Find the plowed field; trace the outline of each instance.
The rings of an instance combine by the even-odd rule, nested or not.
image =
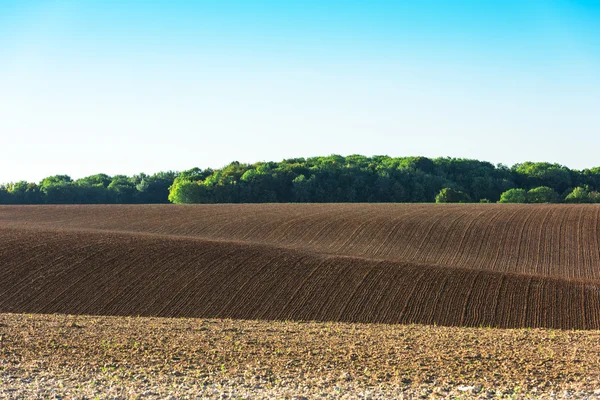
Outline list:
[[[600,329],[600,206],[532,205],[487,205],[335,204],[323,205],[265,204],[261,205],[128,206],[0,206],[0,312],[10,312],[220,318],[317,320],[355,322],[418,323],[465,326],[538,327]]]
[[[417,325],[362,324],[329,322],[257,321],[169,318],[0,314],[0,399],[282,399],[500,399],[600,399],[600,331],[579,331],[540,329],[498,329]]]

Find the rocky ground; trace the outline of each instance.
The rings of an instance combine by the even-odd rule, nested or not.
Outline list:
[[[437,326],[186,319],[0,314],[0,398],[236,398],[297,398],[529,398],[569,397],[574,398],[600,398],[600,331],[518,330],[443,327]]]

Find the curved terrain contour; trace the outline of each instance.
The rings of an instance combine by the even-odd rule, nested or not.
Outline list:
[[[10,312],[258,319],[282,319],[396,323],[421,323],[464,326],[543,327],[586,329],[600,329],[600,237],[598,230],[600,207],[589,205],[491,205],[375,204],[262,204],[258,205],[220,205],[0,206],[0,312]]]

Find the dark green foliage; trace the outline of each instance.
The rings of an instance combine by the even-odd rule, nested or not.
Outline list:
[[[73,203],[77,198],[78,187],[68,175],[57,175],[56,176],[46,177],[40,184],[40,190],[44,196],[44,202],[51,204],[66,204]]]
[[[0,204],[10,204],[11,202],[11,197],[8,191],[8,186],[6,185],[1,185],[0,188]]]
[[[591,203],[600,203],[600,192],[596,191],[593,191],[589,193],[589,199]]]
[[[10,201],[7,203],[14,204],[38,204],[42,203],[43,197],[39,187],[34,183],[29,183],[25,181],[20,181],[20,182],[8,184],[7,187],[7,191],[10,196]]]
[[[141,203],[166,203],[169,195],[169,190],[177,174],[177,172],[169,171],[167,172],[160,172],[150,176],[142,173],[142,174],[134,176],[134,180],[136,191],[136,202]]]
[[[552,164],[544,162],[532,163],[534,162],[526,162],[521,164],[517,164],[512,167],[512,170],[515,174],[516,186],[528,190],[536,187],[543,186],[550,187],[561,193],[570,188],[573,182],[572,176],[574,171],[569,170],[567,167],[556,164]]]
[[[122,203],[168,203],[169,190],[178,173],[170,171],[151,175],[141,174],[130,177],[119,175],[112,177],[105,174],[98,174],[73,181],[68,175],[59,175],[48,177],[41,181],[39,185],[23,181],[0,186],[0,204],[99,204]]]
[[[0,204],[71,203],[184,203],[319,202],[431,202],[478,201],[501,202],[600,202],[600,168],[573,170],[559,164],[526,162],[509,167],[471,159],[450,158],[402,157],[352,155],[348,156],[332,155],[324,157],[297,158],[274,162],[261,162],[246,164],[235,161],[220,169],[191,169],[181,173],[163,172],[152,175],[141,174],[132,176],[97,174],[74,181],[67,175],[50,176],[39,183],[18,182],[0,186]]]
[[[580,173],[556,164],[540,163],[523,163],[510,168],[501,164],[495,166],[491,163],[468,159],[412,157],[394,158],[386,156],[367,157],[359,155],[344,156],[332,155],[325,157],[303,158],[264,163],[242,164],[235,162],[221,169],[199,176],[202,171],[184,174],[177,178],[171,189],[170,200],[177,203],[260,202],[434,202],[443,188],[450,188],[465,195],[456,201],[479,201],[483,199],[493,202],[500,200],[500,195],[508,190],[519,187],[520,181],[528,190],[539,186],[540,181],[556,192],[563,192]],[[586,170],[586,179],[591,180],[596,172],[600,176],[600,171]],[[526,202],[527,198],[516,198],[520,202]]]
[[[470,202],[469,196],[462,192],[451,188],[443,188],[435,198],[436,203],[465,203]]]
[[[528,203],[553,203],[557,201],[558,195],[555,190],[546,186],[542,186],[529,190],[527,193],[526,199]]]
[[[134,180],[124,175],[116,175],[108,186],[109,196],[113,198],[115,203],[135,203],[136,186]]]
[[[98,174],[82,178],[76,181],[77,184],[84,187],[88,186],[93,186],[102,187],[106,188],[112,181],[111,177],[105,174]]]

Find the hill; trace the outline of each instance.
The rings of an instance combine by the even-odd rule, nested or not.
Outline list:
[[[259,205],[129,206],[0,206],[0,259],[4,260],[0,276],[0,312],[28,312],[81,314],[345,321],[350,322],[420,323],[464,326],[537,327],[600,329],[600,252],[598,226],[600,207],[589,205],[525,205],[329,204],[263,204]]]

